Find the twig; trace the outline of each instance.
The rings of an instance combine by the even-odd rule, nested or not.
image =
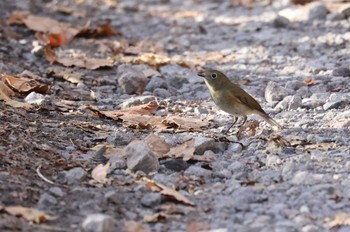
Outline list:
[[[40,178],[41,178],[46,182],[51,184],[55,184],[55,183],[48,179],[44,176],[42,175],[40,171],[41,165],[39,165],[39,166],[36,170],[37,173]]]

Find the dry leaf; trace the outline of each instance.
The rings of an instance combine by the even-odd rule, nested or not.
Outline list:
[[[162,195],[169,197],[182,203],[185,204],[192,206],[196,205],[184,196],[178,192],[161,184],[156,182],[153,180],[146,177],[142,177],[141,180],[142,181],[149,186],[154,188],[151,188],[155,191],[159,191]]]
[[[107,23],[101,24],[96,28],[85,28],[80,31],[78,35],[78,36],[86,38],[92,38],[103,37],[112,36],[117,34],[113,29],[111,26],[110,22],[105,22]]]
[[[140,223],[135,221],[129,220],[124,223],[124,227],[123,232],[151,232],[150,227],[149,229],[148,225],[144,225]]]
[[[144,139],[144,140],[155,154],[158,158],[162,158],[164,154],[168,153],[170,149],[170,144],[166,143],[163,139],[158,136],[154,134],[151,134]]]
[[[51,68],[48,70],[48,74],[53,77],[65,80],[74,84],[82,83],[81,82],[81,78],[83,74],[82,73],[74,72],[74,71],[70,69],[60,68]]]
[[[118,110],[110,111],[101,111],[91,106],[86,107],[99,115],[100,115],[117,120],[122,118],[122,116],[127,115],[147,115],[145,116],[153,115],[159,107],[158,102],[153,101],[146,104],[140,105]]]
[[[177,146],[170,149],[170,151],[164,156],[168,157],[177,158],[181,158],[185,161],[186,161],[190,160],[193,156],[195,151],[195,142],[192,138],[191,140],[185,142],[180,145]]]
[[[163,222],[170,217],[170,215],[163,212],[159,212],[161,213],[157,213],[150,215],[145,215],[143,220],[146,222],[150,223]]]
[[[98,182],[99,183],[103,183],[103,184],[108,182],[107,175],[108,168],[110,167],[110,163],[108,162],[106,165],[100,164],[92,170],[92,178]]]
[[[331,229],[332,228],[340,226],[350,226],[350,214],[341,212],[339,213],[337,213],[333,219],[331,219],[327,218],[329,222],[328,221],[328,225]]]
[[[54,44],[50,44],[53,45],[58,46],[62,44],[66,44],[70,42],[82,29],[82,27],[78,27],[71,25],[67,23],[63,23],[48,17],[44,17],[32,15],[26,11],[15,11],[10,15],[8,20],[9,24],[23,24],[33,31],[45,33],[49,35],[53,35],[61,38],[60,40],[61,44],[57,44],[58,40],[55,40]],[[49,45],[50,40],[46,41]]]
[[[161,122],[168,128],[175,128],[177,132],[194,131],[201,131],[204,129],[203,128],[207,127],[209,123],[205,120],[204,122],[203,120],[196,118],[192,118],[176,116],[168,116]]]
[[[33,91],[40,93],[44,93],[47,92],[48,88],[48,86],[43,84],[38,83],[36,80],[22,77],[11,76],[6,74],[3,74],[2,76],[8,85],[17,91],[23,93],[25,93]]]
[[[336,143],[315,143],[317,144],[313,144],[305,145],[305,150],[315,150],[328,151],[332,149],[335,149],[336,147]]]
[[[9,97],[16,95],[15,94],[3,81],[2,78],[0,78],[0,100],[6,101],[5,102],[6,104],[16,108],[21,108],[28,109],[32,107],[33,106],[27,103],[21,102],[20,102],[13,100]],[[0,76],[1,77],[1,74]]]
[[[277,135],[273,134],[268,137],[268,142],[273,142],[277,144],[278,146],[283,148],[291,145],[290,144],[290,143],[280,135]]]
[[[5,207],[5,211],[11,215],[16,216],[20,216],[24,218],[28,221],[37,223],[41,223],[50,220],[55,220],[57,217],[50,216],[45,213],[34,208],[28,208],[21,206],[7,206],[9,207]]]

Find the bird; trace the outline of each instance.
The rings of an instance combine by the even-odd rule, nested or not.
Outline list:
[[[259,103],[250,95],[245,91],[238,85],[230,81],[226,75],[220,71],[212,69],[204,69],[204,71],[198,72],[198,76],[203,77],[206,85],[210,92],[211,97],[215,104],[222,110],[230,114],[234,117],[232,125],[226,130],[225,135],[237,121],[239,116],[243,116],[243,121],[241,125],[242,127],[247,120],[247,116],[253,114],[259,115],[263,119],[272,126],[276,126],[280,129],[283,127],[274,120],[264,111]]]

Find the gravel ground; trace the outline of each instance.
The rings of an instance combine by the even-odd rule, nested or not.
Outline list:
[[[0,207],[17,204],[40,209],[58,217],[56,220],[37,225],[28,223],[24,219],[11,216],[2,211],[0,221],[1,231],[228,231],[349,231],[350,205],[350,104],[350,58],[349,54],[350,22],[345,9],[342,13],[320,2],[312,3],[305,6],[293,5],[286,1],[260,2],[251,8],[235,5],[229,1],[181,0],[120,1],[114,6],[107,6],[106,2],[80,1],[5,1],[0,3],[2,19],[6,19],[14,9],[27,10],[36,15],[47,16],[63,21],[81,25],[89,19],[96,24],[108,20],[120,34],[113,37],[94,41],[80,39],[66,46],[73,49],[80,46],[89,54],[97,54],[96,50],[113,41],[128,41],[131,45],[142,41],[147,52],[161,53],[184,62],[153,66],[117,61],[111,69],[88,70],[83,68],[66,68],[82,74],[83,83],[77,85],[49,77],[47,69],[51,67],[63,67],[58,64],[50,65],[43,56],[31,53],[34,33],[22,26],[11,27],[22,38],[0,41],[0,70],[10,74],[17,74],[28,70],[41,77],[41,81],[51,85],[48,99],[64,99],[75,103],[73,108],[63,112],[54,107],[20,112],[2,104],[0,115],[0,131],[4,137],[0,139],[1,169],[0,178],[1,188]],[[194,154],[211,160],[159,158],[143,140],[153,131],[148,129],[130,129],[118,121],[95,117],[84,106],[91,104],[102,110],[110,110],[148,103],[155,99],[162,105],[154,115],[164,117],[169,114],[177,114],[186,119],[193,118],[210,120],[210,126],[190,132],[162,131],[156,134],[172,147],[194,139]],[[212,101],[202,78],[196,75],[196,69],[203,66],[215,68],[223,72],[258,100],[268,114],[285,128],[275,131],[257,116],[250,116],[249,121],[251,127],[237,136],[238,126],[234,127],[226,137],[222,132],[232,123],[232,118],[218,109]],[[127,168],[166,186],[175,189],[196,205],[191,206],[172,200],[144,185]],[[125,152],[126,156],[113,156],[109,159],[90,148],[107,141]],[[108,162],[113,166],[108,169],[109,182],[100,185],[91,182],[93,178],[91,172],[98,165]],[[54,181],[56,185],[50,185],[37,176],[35,170],[38,160],[43,164],[43,174]],[[56,13],[58,4],[67,6],[73,11],[69,15]],[[37,127],[33,137],[21,134],[17,128],[27,129]],[[83,129],[82,121],[94,126],[90,131]],[[144,217],[160,213],[152,222]],[[91,90],[97,95],[93,101],[89,96]],[[97,128],[105,128],[105,133],[96,133]],[[36,144],[50,144],[49,148]]]

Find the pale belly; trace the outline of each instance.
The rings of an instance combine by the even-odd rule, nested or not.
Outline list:
[[[212,98],[213,100],[220,109],[234,116],[240,116],[249,115],[253,113],[251,109],[245,105],[239,102],[230,100],[227,96],[219,95],[212,96]]]

